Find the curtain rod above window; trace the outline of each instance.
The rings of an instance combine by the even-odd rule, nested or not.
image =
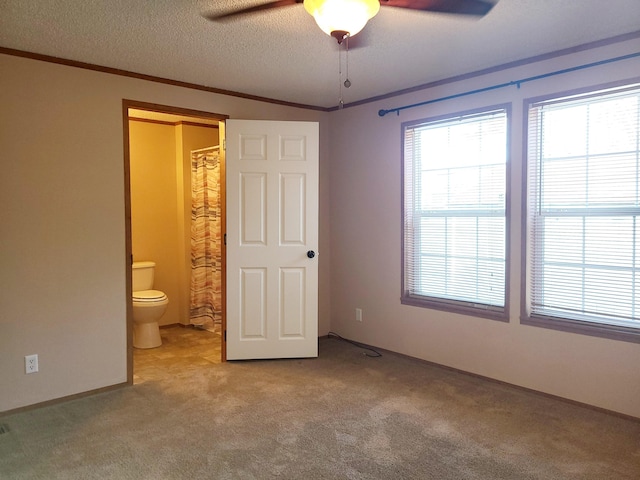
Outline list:
[[[443,101],[485,92],[516,85],[519,89],[521,84],[554,76],[593,67],[638,57],[640,56],[640,52],[630,54],[616,57],[587,64],[577,66],[548,73],[525,78],[504,83],[447,96],[434,99],[422,102],[394,108],[386,110],[384,109],[379,110],[378,115],[382,117],[391,112],[396,112],[398,116],[400,111]]]

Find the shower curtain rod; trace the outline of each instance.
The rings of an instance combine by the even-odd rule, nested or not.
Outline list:
[[[219,149],[219,145],[215,146],[209,147],[193,150],[191,150],[191,153],[197,153],[204,152],[212,150],[217,150]]]
[[[596,62],[581,65],[548,73],[521,79],[474,90],[413,104],[386,110],[384,109],[379,110],[378,115],[382,117],[391,112],[396,112],[398,116],[400,111],[452,99],[507,87],[515,85],[519,89],[521,84],[528,82],[575,71],[602,65],[632,58],[640,56],[640,52],[633,53]]]

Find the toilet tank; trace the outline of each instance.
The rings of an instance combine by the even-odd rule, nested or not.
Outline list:
[[[155,262],[149,261],[142,261],[138,262],[133,262],[132,269],[132,291],[136,291],[149,290],[153,288],[155,264]]]

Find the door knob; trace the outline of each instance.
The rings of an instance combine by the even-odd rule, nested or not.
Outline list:
[[[307,253],[307,257],[311,259],[312,258],[314,258],[316,254],[315,253],[313,250],[309,250]]]

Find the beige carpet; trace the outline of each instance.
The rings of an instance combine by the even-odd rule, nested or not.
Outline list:
[[[189,347],[182,339],[165,342],[165,347],[144,353],[145,368],[136,369],[137,384],[127,388],[0,418],[0,479],[372,479],[570,479],[640,479],[640,423],[458,373],[385,352],[381,358],[369,358],[357,347],[333,338],[321,340],[319,359],[213,363],[197,355],[188,363],[170,359],[180,347],[188,358]],[[162,336],[192,334],[202,348],[211,332],[180,329]]]

